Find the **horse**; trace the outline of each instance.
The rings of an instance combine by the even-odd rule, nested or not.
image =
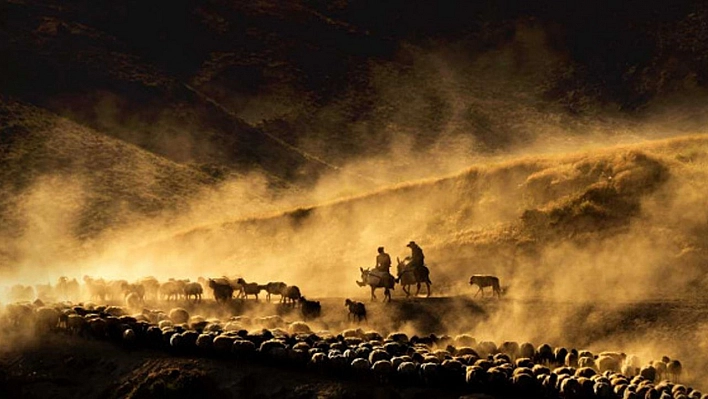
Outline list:
[[[432,283],[429,277],[429,269],[425,266],[417,268],[408,268],[408,263],[405,262],[406,258],[402,261],[397,257],[398,266],[397,264],[397,273],[398,277],[397,281],[401,284],[403,290],[406,294],[406,298],[410,296],[410,286],[416,283],[417,289],[415,296],[418,296],[421,288],[421,283],[426,284],[427,293],[426,297],[431,296],[431,291],[430,286]]]
[[[361,287],[368,285],[371,287],[371,301],[376,300],[375,289],[380,288],[384,288],[384,303],[387,298],[389,303],[391,300],[391,295],[390,290],[394,288],[395,282],[393,278],[384,279],[382,272],[372,271],[368,269],[364,269],[360,267],[362,281],[357,281],[357,284]],[[387,279],[389,284],[385,284]]]
[[[484,298],[484,293],[483,288],[488,287],[492,287],[493,291],[492,298],[496,293],[499,299],[501,296],[501,290],[499,280],[496,276],[488,275],[471,275],[469,283],[471,285],[477,285],[479,288],[474,297],[476,297],[481,292]]]

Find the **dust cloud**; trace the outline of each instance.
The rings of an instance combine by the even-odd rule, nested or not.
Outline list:
[[[60,276],[134,280],[149,275],[159,278],[242,277],[251,282],[283,281],[300,287],[307,298],[368,298],[368,288],[358,288],[359,268],[373,267],[377,246],[384,246],[394,260],[411,254],[405,244],[415,240],[426,252],[435,297],[467,297],[476,291],[466,283],[473,272],[499,275],[506,294],[500,303],[479,302],[491,308],[486,318],[465,317],[466,307],[453,303],[448,314],[456,316],[439,325],[446,333],[472,333],[480,339],[525,341],[632,351],[654,359],[666,353],[683,357],[696,371],[707,363],[688,342],[708,346],[704,323],[693,330],[671,318],[648,332],[639,325],[624,331],[623,322],[636,320],[625,313],[645,303],[695,300],[696,292],[706,288],[708,202],[706,140],[702,135],[647,144],[647,138],[671,137],[686,133],[681,125],[656,131],[659,120],[635,121],[613,116],[594,120],[566,116],[556,104],[542,102],[543,77],[538,75],[556,61],[533,26],[519,26],[516,42],[471,61],[454,56],[454,44],[432,53],[418,47],[404,50],[413,55],[413,74],[397,74],[381,65],[372,66],[373,82],[382,103],[396,104],[396,111],[376,117],[387,120],[375,154],[346,162],[323,176],[311,190],[272,190],[266,177],[257,173],[231,178],[208,188],[200,188],[187,207],[111,228],[83,242],[72,237],[89,186],[68,176],[42,176],[22,194],[17,210],[26,220],[23,235],[9,243],[15,258],[3,274],[6,285],[55,283]],[[408,122],[427,105],[420,98],[421,90],[433,90],[445,106],[435,141],[422,140],[425,131]],[[401,320],[384,327],[414,333],[419,327]],[[322,143],[303,143],[303,148],[319,154]],[[399,287],[393,300],[402,301]]]

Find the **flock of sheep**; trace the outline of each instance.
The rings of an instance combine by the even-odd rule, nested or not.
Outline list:
[[[298,293],[297,298],[287,295],[287,285],[280,283],[258,287],[269,295],[280,294],[285,306],[299,307],[304,321],[287,322],[280,316],[250,317],[242,315],[220,318],[208,318],[190,314],[185,308],[175,307],[168,311],[142,308],[136,311],[129,299],[131,295],[142,300],[153,295],[164,300],[200,301],[203,283],[177,280],[145,285],[146,279],[136,282],[107,282],[87,277],[82,286],[64,278],[53,288],[57,301],[49,305],[46,298],[8,304],[0,317],[0,327],[7,332],[31,328],[40,333],[61,333],[79,336],[88,339],[113,341],[122,345],[166,350],[175,353],[229,358],[266,363],[284,367],[306,368],[337,377],[373,380],[380,382],[449,389],[461,392],[480,392],[495,395],[539,398],[706,399],[708,395],[679,383],[684,371],[681,362],[669,358],[643,363],[635,356],[617,352],[596,353],[529,343],[479,341],[468,335],[452,337],[444,335],[410,336],[403,333],[392,333],[385,337],[374,331],[348,329],[336,334],[329,331],[314,331],[306,321],[320,316],[320,302],[306,300]],[[245,281],[221,278],[203,280],[215,296],[235,294],[244,297],[255,294]],[[122,295],[126,302],[120,306],[96,305],[89,302],[73,303],[62,297],[70,289],[85,290],[91,298],[115,299]],[[349,318],[358,323],[367,319],[366,308],[363,303],[346,299],[345,304]],[[26,289],[16,285],[14,294],[27,294]]]
[[[18,284],[11,287],[7,295],[11,302],[32,301],[36,298],[46,302],[75,300],[79,298],[84,298],[90,301],[124,301],[128,303],[137,301],[156,300],[174,301],[181,300],[201,301],[205,287],[212,289],[214,297],[217,302],[225,302],[235,297],[247,299],[252,295],[257,301],[261,292],[266,291],[266,299],[270,301],[272,295],[281,295],[281,302],[293,303],[301,299],[300,289],[296,286],[289,286],[282,282],[270,282],[264,285],[246,282],[242,277],[231,279],[227,277],[209,278],[199,277],[196,282],[192,282],[188,279],[171,279],[161,282],[156,277],[145,277],[131,283],[124,279],[112,280],[106,280],[89,276],[84,276],[82,285],[74,277],[71,281],[66,277],[60,277],[56,284],[38,284],[34,286]]]

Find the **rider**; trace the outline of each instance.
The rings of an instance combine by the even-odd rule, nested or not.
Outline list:
[[[414,241],[410,241],[407,245],[407,247],[411,248],[412,253],[411,254],[411,259],[407,265],[407,267],[413,270],[424,266],[424,255],[422,249]]]
[[[384,251],[384,247],[378,247],[378,254],[376,258],[376,264],[375,269],[383,274],[383,278],[385,286],[392,285],[393,277],[390,273],[391,259],[389,255]]]
[[[378,247],[378,254],[376,258],[376,264],[375,269],[383,272],[390,273],[391,259],[389,255],[384,251],[384,247]]]

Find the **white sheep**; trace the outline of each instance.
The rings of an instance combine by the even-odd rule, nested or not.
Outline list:
[[[173,323],[178,324],[187,323],[189,320],[190,315],[189,314],[185,309],[181,308],[174,308],[170,310],[169,314],[169,318]]]

